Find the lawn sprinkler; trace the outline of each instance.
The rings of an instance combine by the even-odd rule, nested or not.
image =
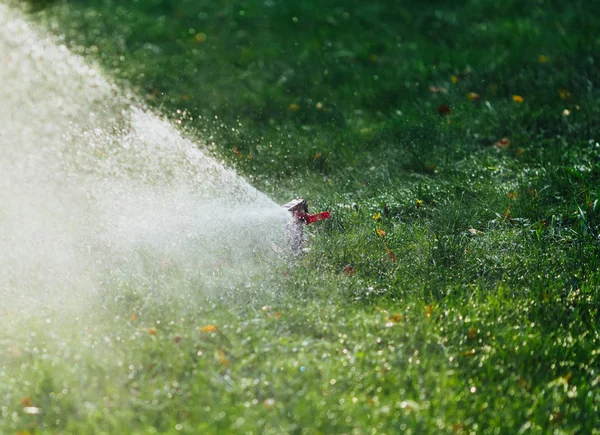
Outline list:
[[[309,214],[306,199],[298,198],[283,205],[282,208],[283,208],[292,214],[292,222],[289,223],[286,231],[290,240],[290,244],[294,255],[300,254],[303,242],[303,228],[304,224],[308,225],[312,223],[330,218],[330,211],[325,211],[314,214]]]

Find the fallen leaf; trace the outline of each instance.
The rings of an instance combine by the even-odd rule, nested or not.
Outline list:
[[[131,321],[135,321],[139,318],[138,317],[135,313],[133,315],[132,313],[130,317]]]
[[[425,313],[426,317],[431,317],[433,310],[433,308],[431,304],[430,304],[425,307]]]
[[[33,406],[33,401],[30,397],[26,396],[21,399],[20,403],[22,407],[29,407]]]
[[[241,158],[243,157],[243,154],[242,154],[237,146],[235,146],[233,150],[233,153],[237,156]]]
[[[386,232],[380,229],[377,229],[376,231],[378,235],[378,236],[383,237],[387,236],[386,235]]]
[[[350,265],[346,265],[343,269],[343,273],[348,276],[354,276],[356,271],[354,267]]]
[[[181,340],[181,337],[179,335],[175,335],[177,336],[173,337],[173,342],[177,344],[179,344]]]
[[[506,149],[510,147],[510,140],[507,138],[502,138],[494,144],[494,148],[495,147],[499,149]]]
[[[217,329],[215,325],[209,324],[211,325],[204,326],[199,329],[200,332],[205,333],[212,333],[217,331]]]
[[[437,109],[438,113],[442,116],[444,116],[450,114],[451,110],[450,106],[446,104],[442,104],[437,107]]]
[[[396,323],[398,323],[402,321],[403,319],[403,315],[399,314],[394,314],[390,316],[385,320],[390,321]]]
[[[322,154],[320,153],[316,153],[316,154],[312,156],[312,160],[314,160],[318,159],[322,157]]]
[[[467,231],[471,234],[475,236],[482,236],[484,234],[483,232],[473,228],[469,228]]]
[[[226,367],[227,367],[231,364],[230,363],[229,359],[226,358],[226,355],[224,351],[223,350],[219,350],[217,356],[217,361],[222,365]]]
[[[559,90],[559,94],[560,98],[564,100],[568,99],[571,95],[571,93],[566,89],[563,88]]]
[[[467,94],[467,98],[472,101],[477,101],[481,99],[481,98],[480,94],[472,92],[470,92]]]
[[[396,262],[396,256],[394,252],[388,248],[387,251],[387,253],[392,262]]]
[[[147,329],[147,333],[152,336],[156,335],[157,331],[157,329],[153,327]]]
[[[373,215],[373,219],[377,221],[380,221],[381,219],[381,214],[382,213],[378,212],[377,213]]]
[[[416,206],[419,207],[423,206],[424,202],[423,200],[419,199],[416,202]]]
[[[522,96],[518,95],[513,95],[512,100],[513,98],[513,101],[520,104],[524,102],[524,98]]]

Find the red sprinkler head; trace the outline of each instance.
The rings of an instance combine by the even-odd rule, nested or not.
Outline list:
[[[330,212],[326,211],[314,214],[309,214],[306,200],[299,198],[283,205],[282,207],[292,213],[295,219],[301,222],[305,222],[307,225],[318,221],[327,219],[331,217]]]
[[[307,225],[318,221],[327,219],[331,217],[330,212],[326,211],[314,214],[309,214],[306,199],[298,198],[283,205],[282,207],[291,213],[294,219],[293,223],[288,228],[288,232],[293,251],[296,255],[300,253],[302,246],[303,239],[302,230],[302,222]]]

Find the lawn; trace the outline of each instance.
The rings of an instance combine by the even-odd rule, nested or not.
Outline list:
[[[171,293],[150,299],[131,288],[115,285],[89,319],[64,319],[63,337],[44,335],[44,319],[12,338],[23,346],[3,350],[0,368],[0,433],[461,433],[599,433],[600,423],[600,239],[600,34],[597,30],[600,2],[525,0],[413,1],[140,0],[127,2],[106,0],[30,1],[29,17],[65,40],[71,50],[87,57],[153,109],[178,123],[184,131],[281,204],[295,197],[306,197],[313,210],[330,209],[333,218],[310,227],[310,248],[298,261],[267,271],[264,279],[217,298],[178,287],[176,278],[169,282]],[[106,353],[64,350],[64,340]],[[21,410],[38,405],[45,413],[30,415]]]

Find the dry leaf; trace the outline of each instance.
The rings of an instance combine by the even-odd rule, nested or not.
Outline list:
[[[518,95],[513,95],[512,100],[513,98],[513,101],[520,104],[524,102],[524,98],[522,96]]]
[[[204,326],[199,329],[200,332],[205,333],[213,333],[217,331],[217,329],[215,325],[209,324],[211,325]]]
[[[217,357],[217,361],[222,365],[226,367],[227,367],[231,364],[230,363],[229,359],[226,358],[226,355],[224,351],[219,349]]]
[[[510,140],[507,138],[502,138],[494,144],[494,148],[495,147],[499,149],[506,149],[510,147]]]
[[[470,92],[467,94],[467,98],[472,101],[477,101],[481,99],[481,98],[480,94],[472,92]]]
[[[373,214],[373,219],[377,221],[380,221],[381,219],[381,214],[382,213],[378,212],[374,215]]]
[[[425,313],[426,317],[431,317],[433,310],[433,308],[431,304],[430,304],[425,307]]]
[[[378,235],[378,236],[383,237],[387,236],[386,235],[386,232],[380,229],[377,229],[376,231]]]
[[[473,228],[469,228],[467,231],[471,234],[475,236],[482,236],[483,234],[483,232]]]
[[[354,276],[356,271],[354,267],[350,265],[346,265],[343,269],[343,273],[348,276]]]
[[[392,262],[396,262],[396,256],[394,252],[388,248],[387,251],[387,253]]]
[[[400,314],[394,314],[390,316],[385,320],[396,323],[398,323],[402,321],[403,320],[403,316]]]
[[[566,89],[563,88],[559,90],[559,94],[560,98],[564,100],[568,99],[571,95],[571,93]]]
[[[451,110],[450,106],[446,104],[442,104],[437,107],[437,109],[438,113],[443,116],[446,115],[450,114]]]
[[[157,329],[153,327],[147,329],[147,333],[152,336],[156,335],[157,331]]]

